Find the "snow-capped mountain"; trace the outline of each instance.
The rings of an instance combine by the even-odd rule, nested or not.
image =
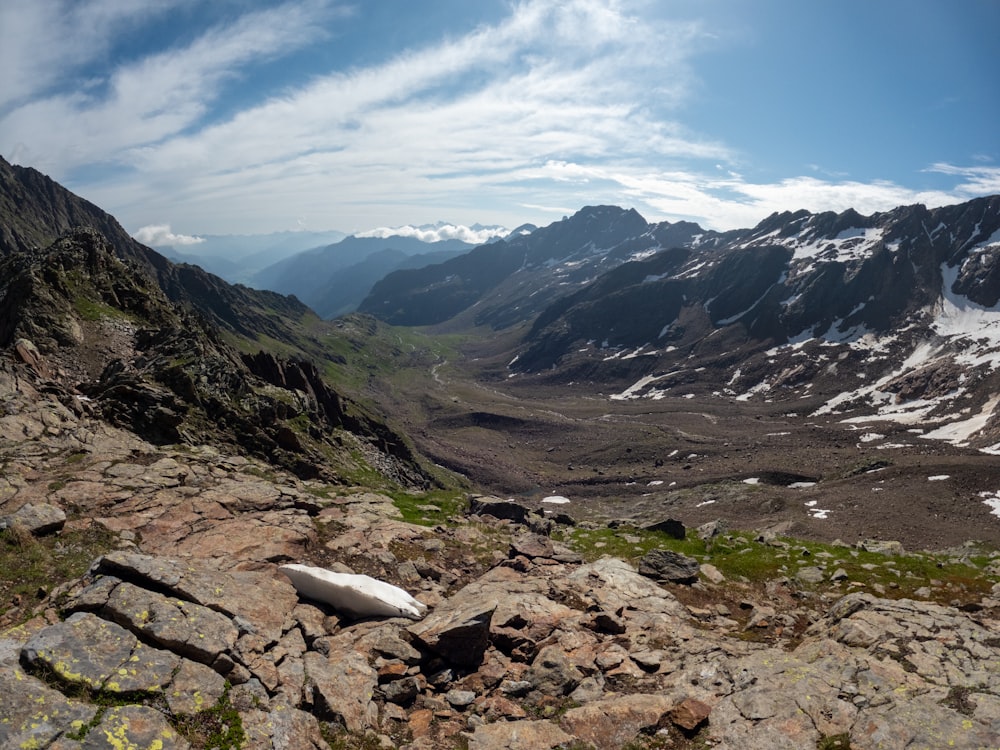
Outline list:
[[[932,210],[918,204],[872,215],[798,212],[775,214],[751,229],[716,234],[689,223],[647,223],[638,213],[614,207],[590,207],[548,227],[476,249],[452,261],[415,272],[398,272],[378,283],[361,308],[397,324],[455,322],[500,328],[522,325],[526,331],[507,360],[508,376],[558,382],[588,382],[622,400],[700,395],[739,400],[767,399],[793,402],[795,410],[856,420],[892,420],[911,424],[925,436],[1000,452],[1000,413],[994,418],[1000,389],[1000,195]]]

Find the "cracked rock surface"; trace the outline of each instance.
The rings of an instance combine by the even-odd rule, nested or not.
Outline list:
[[[6,471],[0,483],[0,516],[10,517],[27,505],[50,505],[67,513],[66,528],[99,526],[117,534],[118,547],[95,560],[87,574],[20,608],[0,632],[0,748],[190,747],[192,719],[213,716],[241,733],[234,746],[315,750],[326,748],[340,734],[413,750],[467,746],[478,750],[574,747],[619,748],[657,741],[676,748],[815,748],[829,738],[846,737],[854,749],[1000,748],[1000,634],[996,602],[970,612],[925,601],[883,599],[863,592],[803,605],[747,600],[747,628],[723,611],[681,603],[676,584],[658,582],[611,556],[589,562],[512,520],[481,515],[432,528],[404,522],[390,498],[377,493],[307,482],[210,448],[157,448],[49,400],[16,401],[17,385],[8,381],[10,398],[0,424]],[[302,599],[277,567],[289,561],[370,574],[404,587],[432,609],[421,622],[392,617],[353,620],[325,604]],[[809,626],[776,640],[754,638],[756,629],[799,618]],[[707,596],[718,585],[702,576],[697,589]]]

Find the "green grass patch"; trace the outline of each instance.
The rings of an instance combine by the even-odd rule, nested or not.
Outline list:
[[[399,519],[416,525],[431,526],[453,523],[453,519],[464,515],[468,508],[468,502],[464,494],[457,494],[452,491],[434,491],[423,493],[414,493],[402,491],[388,493],[399,513]]]
[[[690,532],[681,541],[663,533],[622,526],[617,528],[575,528],[555,532],[558,538],[589,560],[608,555],[637,564],[640,558],[655,549],[675,551],[713,565],[729,580],[754,584],[785,577],[795,580],[798,587],[806,589],[837,588],[845,593],[851,590],[871,591],[892,598],[928,598],[946,604],[954,600],[977,601],[988,594],[999,577],[987,571],[996,558],[990,550],[972,550],[961,560],[943,553],[921,552],[892,556],[849,547],[782,537],[769,543],[755,541],[754,535],[748,532],[733,532],[714,538],[709,545]],[[796,577],[803,568],[821,568],[821,582],[814,584],[805,583]],[[839,569],[847,576],[839,585],[830,580]]]
[[[96,525],[81,531],[75,530],[43,537],[35,537],[18,526],[0,531],[0,606],[9,608],[13,602],[19,601],[26,614],[30,604],[40,596],[61,584],[81,577],[96,558],[112,550],[117,540],[116,535]],[[7,614],[5,609],[0,611],[0,615]]]

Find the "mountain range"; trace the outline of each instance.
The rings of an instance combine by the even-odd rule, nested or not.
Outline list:
[[[1000,195],[931,210],[918,204],[864,217],[855,211],[815,213],[801,211],[773,214],[754,228],[718,233],[687,222],[650,224],[634,211],[611,206],[589,207],[549,227],[482,247],[437,266],[394,272],[376,284],[359,309],[396,325],[443,325],[510,333],[494,376],[527,378],[550,383],[588,382],[601,389],[614,388],[622,399],[661,398],[668,395],[817,402],[814,408],[840,414],[860,410],[892,420],[934,423],[939,435],[983,449],[1000,450],[1000,422],[993,415],[1000,390],[996,372],[1000,359]]]
[[[296,298],[229,283],[195,265],[175,263],[129,237],[114,218],[37,172],[0,163],[0,747],[205,747],[363,750],[370,747],[591,749],[994,747],[1000,734],[1000,521],[998,423],[1000,196],[937,209],[909,205],[879,215],[778,213],[751,229],[717,234],[684,222],[651,224],[633,210],[595,205],[544,228],[527,227],[438,263],[393,271],[375,284],[359,312],[326,321]],[[363,616],[344,594],[318,597],[282,572],[288,562],[319,568],[327,581],[415,597],[420,620]]]

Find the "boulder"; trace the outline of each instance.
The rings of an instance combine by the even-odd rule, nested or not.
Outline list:
[[[654,731],[666,723],[665,717],[673,707],[673,699],[663,695],[636,694],[596,701],[567,711],[560,723],[561,727],[577,738],[604,750],[613,750],[624,747],[635,740],[636,736],[642,732]]]
[[[319,719],[343,724],[351,732],[363,732],[377,725],[378,711],[373,699],[378,679],[377,672],[369,665],[365,656],[357,652],[333,653],[328,656],[311,651],[304,655],[304,665],[307,678],[307,689],[311,690],[311,699]]]
[[[650,524],[644,527],[644,530],[649,531],[661,532],[672,538],[679,540],[683,540],[686,535],[686,528],[682,522],[675,519],[669,518],[664,520]]]
[[[63,510],[53,505],[45,503],[26,504],[12,514],[0,516],[0,531],[17,525],[37,537],[56,532],[62,529],[66,522],[66,515]]]
[[[639,562],[638,570],[640,574],[658,581],[681,583],[692,583],[698,580],[699,566],[698,561],[683,554],[667,550],[653,550],[644,556]]]
[[[408,631],[416,640],[451,664],[462,667],[475,667],[481,664],[489,642],[490,623],[497,606],[496,601],[470,601],[456,605],[447,603],[439,607],[430,615],[420,622],[409,627]]]

